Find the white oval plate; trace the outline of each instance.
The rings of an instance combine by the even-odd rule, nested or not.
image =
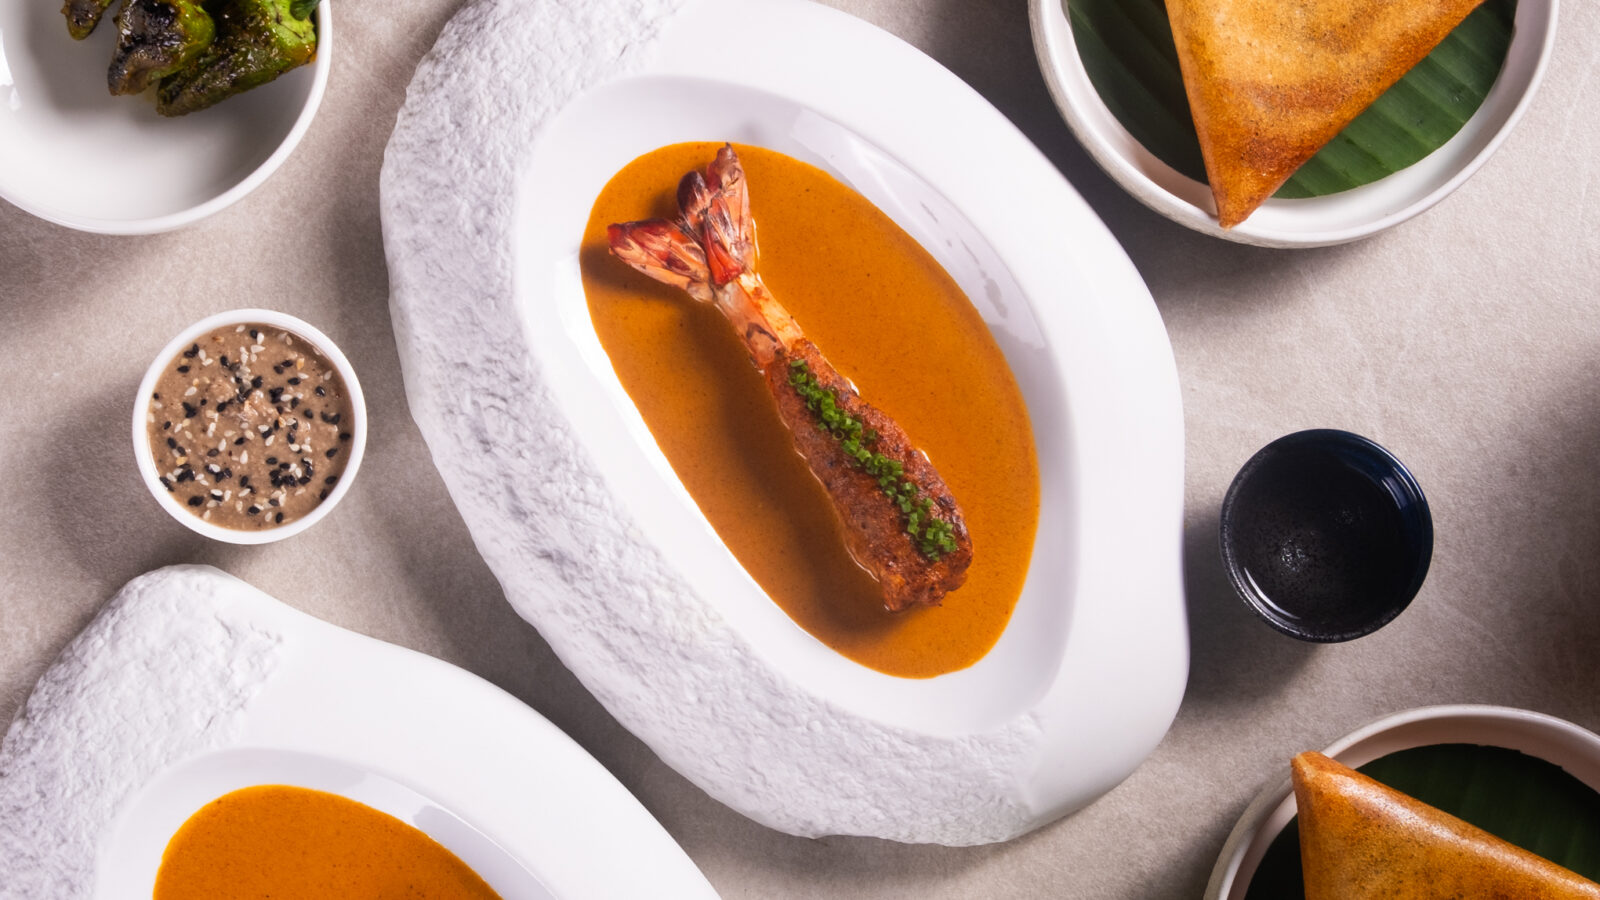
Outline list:
[[[1540,713],[1513,708],[1483,705],[1450,705],[1414,709],[1388,716],[1347,735],[1322,752],[1353,769],[1400,750],[1445,743],[1468,743],[1512,749],[1553,763],[1596,790],[1600,790],[1600,736],[1569,722]],[[1250,804],[1226,840],[1205,892],[1205,900],[1243,900],[1258,865],[1272,842],[1297,813],[1286,759],[1283,777],[1276,779]]]
[[[1438,203],[1481,167],[1500,145],[1528,106],[1544,74],[1554,43],[1557,0],[1518,0],[1514,35],[1502,71],[1483,104],[1450,141],[1414,165],[1378,181],[1348,191],[1317,198],[1288,200],[1271,198],[1240,225],[1225,230],[1218,225],[1210,187],[1175,170],[1146,150],[1111,113],[1090,81],[1081,62],[1063,3],[1071,0],[1029,0],[1035,50],[1051,93],[1073,133],[1098,164],[1130,194],[1158,213],[1199,232],[1241,243],[1282,248],[1325,246],[1357,240],[1402,223]]]
[[[213,568],[184,565],[151,572],[125,586],[43,677],[0,749],[0,868],[19,895],[106,900],[150,896],[165,845],[189,816],[223,793],[256,784],[288,784],[337,793],[395,816],[423,831],[467,863],[506,900],[609,897],[716,897],[695,866],[643,807],[594,759],[537,713],[491,684],[438,660],[333,626],[304,614]],[[618,847],[625,848],[629,865],[616,865]]]
[[[143,234],[171,230],[199,220],[233,204],[263,182],[285,160],[307,130],[325,91],[334,48],[329,1],[317,7],[318,51],[314,62],[208,109],[173,119],[157,114],[152,95],[111,96],[105,75],[117,40],[113,8],[90,36],[80,42],[69,36],[59,3],[31,0],[0,0],[0,197],[37,217],[78,230],[111,234]]]
[[[661,7],[657,21],[598,11],[519,18],[491,0],[467,8],[420,70],[387,156],[383,215],[408,399],[459,508],[509,597],[611,711],[673,766],[735,809],[781,830],[960,844],[1006,839],[1087,803],[1129,774],[1165,733],[1181,697],[1188,662],[1180,566],[1183,428],[1172,352],[1149,294],[1115,241],[1055,170],[999,113],[938,65],[897,39],[838,12],[795,0],[705,0]],[[1041,466],[1043,505],[1031,570],[1012,621],[996,647],[972,668],[927,680],[895,679],[846,660],[797,627],[737,564],[675,477],[613,373],[590,323],[577,260],[583,228],[600,188],[629,160],[669,142],[712,139],[762,144],[820,166],[870,198],[934,254],[973,299],[1004,350],[1029,404]],[[478,29],[507,29],[558,47],[566,30],[590,35],[582,53],[605,65],[532,54],[508,61],[493,54],[520,41],[471,42]],[[447,134],[483,96],[533,113]],[[438,79],[430,64],[497,80]]]

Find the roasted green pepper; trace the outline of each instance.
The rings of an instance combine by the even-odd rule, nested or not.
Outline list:
[[[216,23],[216,36],[210,47],[183,68],[163,79],[158,90],[158,111],[165,116],[177,116],[193,112],[270,81],[289,70],[312,61],[316,51],[317,33],[310,15],[316,4],[301,0],[217,0],[210,7]]]
[[[83,40],[92,32],[114,0],[65,0],[62,11],[66,19],[69,32],[74,39]]]
[[[108,81],[112,94],[138,94],[156,81],[177,71],[200,55],[212,42],[215,32],[213,20],[196,0],[125,0],[116,17],[119,35],[119,42],[110,67]]]

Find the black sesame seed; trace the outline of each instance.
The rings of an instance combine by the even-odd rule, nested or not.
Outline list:
[[[223,354],[220,358],[220,362],[223,367],[229,367],[229,357]]]
[[[170,430],[172,422],[168,421],[164,421],[162,424],[162,430],[165,431]]]
[[[339,448],[335,447],[333,448],[329,448],[324,455],[328,458],[334,458],[338,452]]]
[[[176,371],[181,374],[187,374],[190,370],[190,366],[186,365],[181,365],[177,367]]]
[[[279,461],[275,456],[268,456],[266,459],[266,463],[269,465],[277,465]]]
[[[321,397],[326,397],[326,392],[324,388],[320,386],[317,386],[314,392],[316,396]]]
[[[311,476],[301,476],[297,481],[298,484],[302,486],[309,484],[311,480]]]
[[[219,477],[223,479],[230,479],[233,475],[232,471],[230,467],[224,467]]]
[[[325,484],[330,486],[336,484],[339,479],[339,475],[332,475],[325,478],[324,481]]]
[[[275,516],[274,523],[282,523],[284,519],[284,513],[278,512]]]
[[[253,377],[250,384],[252,388],[259,388],[263,383],[263,377],[258,375]]]
[[[277,498],[273,498],[269,500],[269,506],[273,507],[277,507],[281,505],[279,500]]]
[[[249,487],[248,486],[250,478],[248,475],[240,475],[239,481],[241,488]]]
[[[274,365],[273,369],[276,374],[282,374],[284,370],[283,365]]]
[[[325,488],[319,492],[319,500],[325,500],[328,494],[328,490]]]
[[[199,406],[202,407],[206,406],[208,402],[208,398],[202,397],[199,403]]]
[[[287,379],[287,383],[292,386],[297,385],[301,383],[301,378],[297,377],[292,377]]]
[[[341,418],[341,414],[334,414],[330,416],[324,412],[318,415],[322,422],[332,425],[339,425]]]
[[[175,439],[169,436],[166,440],[167,446],[172,449],[176,449],[178,445]]]
[[[247,438],[244,436],[240,436],[233,442],[236,447],[245,443]]]
[[[252,505],[246,510],[249,515],[253,516],[259,514],[261,510],[258,506]]]
[[[292,366],[294,362],[294,358],[286,358],[279,364],[286,367]]]
[[[182,402],[182,407],[185,413],[185,418],[192,418],[196,416],[198,412],[198,408],[191,405],[186,402]]]
[[[156,400],[160,400],[160,394],[157,392],[152,392],[152,399]]]
[[[351,433],[347,432],[341,432],[339,435],[339,439],[342,441],[348,441],[351,437]]]
[[[196,357],[199,351],[199,347],[197,343],[195,343],[182,353],[185,358],[192,358]]]
[[[158,479],[163,486],[170,492],[174,492],[175,488],[172,482],[166,476],[160,476]]]
[[[300,403],[300,397],[295,397],[291,399],[290,406],[290,410],[297,409]]]
[[[193,507],[197,507],[203,504],[204,500],[201,496],[191,496],[187,502],[188,506]]]

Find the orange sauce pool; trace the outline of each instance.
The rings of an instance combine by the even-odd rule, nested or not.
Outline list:
[[[460,859],[419,830],[385,813],[335,794],[284,785],[263,785],[238,790],[217,798],[191,816],[168,843],[158,872],[152,900],[216,900],[220,898],[293,898],[297,900],[347,900],[351,898],[427,898],[431,900],[499,900],[499,896]]]
[[[830,499],[795,450],[762,379],[734,331],[716,310],[624,266],[609,255],[604,228],[611,223],[675,214],[675,189],[682,174],[709,163],[720,143],[687,143],[660,148],[630,163],[608,183],[592,208],[581,253],[582,275],[593,325],[614,370],[673,469],[723,542],[760,586],[796,623],[838,653],[879,671],[902,677],[931,677],[973,665],[999,640],[1019,596],[1031,557],[1040,501],[1037,462],[1024,400],[1001,351],[974,306],[938,263],[873,204],[819,169],[768,149],[736,146],[747,175],[760,249],[758,270],[774,293],[837,369],[856,384],[861,396],[895,418],[929,456],[962,506],[975,552],[966,583],[936,607],[887,613],[875,582],[849,556]]]

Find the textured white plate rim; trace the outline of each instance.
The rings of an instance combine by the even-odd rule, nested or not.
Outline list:
[[[77,214],[31,197],[9,185],[4,177],[0,177],[0,198],[32,215],[58,225],[86,232],[113,235],[155,234],[180,228],[201,220],[230,206],[254,190],[276,171],[294,150],[310,126],[324,96],[331,68],[334,43],[330,0],[322,0],[316,10],[318,33],[317,55],[312,64],[312,81],[297,118],[275,150],[249,174],[213,198],[178,212],[156,216],[122,219]],[[0,48],[0,63],[4,62],[3,48]],[[70,40],[62,26],[63,40]]]
[[[910,46],[846,14],[802,0],[657,2],[651,18],[621,3],[547,8],[530,19],[504,0],[482,0],[463,9],[419,71],[388,151],[384,175],[384,221],[397,335],[411,408],[478,545],[511,601],[615,716],[678,771],[728,805],[772,827],[798,834],[864,834],[905,841],[968,844],[1008,839],[1084,805],[1126,777],[1160,740],[1177,709],[1188,667],[1181,573],[1182,423],[1175,364],[1155,306],[1120,246],[1043,155],[969,87]],[[571,257],[594,194],[574,216],[517,216],[533,158],[562,178],[585,179],[560,164],[608,165],[608,177],[645,147],[592,141],[591,156],[558,153],[563,118],[599,95],[692,78],[723,84],[722,98],[789,97],[817,120],[881,150],[973,225],[1025,294],[1049,346],[1083,331],[1111,335],[1126,354],[1056,352],[1070,383],[1085,389],[1067,398],[1072,465],[1108,475],[1074,480],[1080,559],[1069,627],[1044,638],[1067,647],[1036,697],[996,722],[955,727],[928,703],[882,715],[886,687],[858,697],[793,676],[719,606],[695,592],[699,584],[664,547],[642,540],[637,508],[616,498],[613,473],[592,459],[539,349],[563,346],[561,330],[592,331],[584,309],[565,321],[532,323],[522,306],[574,288],[576,261],[542,271],[514,248],[564,246]],[[604,32],[583,54],[605,64],[543,56],[507,58],[520,43],[505,33],[536,26],[546,44]],[[535,111],[472,132],[488,96],[500,107]],[[571,505],[576,515],[552,523],[526,505],[533,499]],[[480,348],[521,362],[474,368],[459,361]],[[673,118],[679,109],[636,105],[634,119]],[[439,154],[440,131],[462,144],[484,150]],[[1136,381],[1131,393],[1091,392],[1088,385]],[[462,97],[466,71],[495,83]],[[442,220],[473,240],[440,243]],[[1127,559],[1133,534],[1155,542]],[[678,140],[731,137],[693,132]],[[706,46],[720,48],[708,71]]]
[[[132,420],[132,441],[137,469],[156,502],[177,521],[203,536],[227,543],[246,545],[269,543],[295,536],[325,518],[349,490],[363,460],[368,428],[364,394],[352,363],[324,332],[296,317],[268,309],[246,308],[216,313],[195,322],[177,334],[154,358],[136,392]],[[283,526],[256,531],[228,529],[200,519],[179,504],[160,482],[147,437],[148,400],[167,363],[197,338],[223,325],[259,323],[281,328],[310,342],[333,365],[344,381],[352,412],[351,433],[344,472],[328,496],[303,518]]]
[[[1600,791],[1600,736],[1568,721],[1543,713],[1497,705],[1456,704],[1416,708],[1389,715],[1354,731],[1322,750],[1323,754],[1353,768],[1399,750],[1442,743],[1476,743],[1515,749],[1558,765],[1582,781]],[[1205,900],[1240,900],[1267,846],[1295,814],[1295,802],[1288,774],[1274,777],[1248,806],[1224,842],[1205,891]],[[1240,872],[1246,873],[1245,881],[1239,881]]]
[[[179,762],[154,775],[127,801],[103,838],[97,853],[96,900],[131,896],[123,876],[152,877],[168,835],[150,833],[149,823],[167,824],[195,792],[195,773],[209,774],[211,784],[300,783],[367,802],[385,795],[328,781],[319,772],[342,768],[391,784],[387,794],[412,791],[496,846],[523,871],[480,871],[495,887],[508,886],[507,900],[559,897],[628,896],[715,897],[715,893],[686,855],[637,800],[579,745],[534,710],[492,684],[438,659],[337,627],[305,614],[222,572],[202,566],[177,566],[151,573],[144,578],[215,581],[228,601],[224,611],[231,628],[257,627],[279,636],[286,652],[244,710],[244,730],[229,744]],[[450,847],[463,836],[417,823]],[[627,847],[629,866],[615,865],[617,846]],[[173,808],[171,792],[185,797]]]
[[[1217,225],[1209,187],[1178,172],[1149,153],[1113,116],[1089,80],[1081,62],[1061,0],[1030,0],[1030,16],[1035,50],[1049,90],[1061,114],[1081,144],[1114,181],[1151,209],[1193,230],[1235,242],[1277,248],[1318,247],[1354,241],[1402,223],[1437,204],[1485,164],[1523,115],[1543,78],[1553,50],[1559,0],[1519,0],[1514,35],[1501,73],[1483,104],[1457,135],[1434,153],[1405,170],[1359,188],[1325,197],[1297,200],[1271,199],[1242,224],[1226,230]]]

